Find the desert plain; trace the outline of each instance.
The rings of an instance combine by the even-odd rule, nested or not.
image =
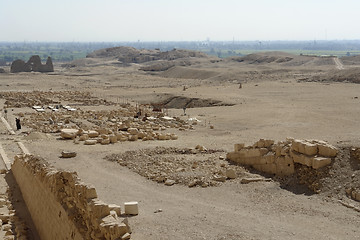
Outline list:
[[[11,126],[16,131],[15,118],[21,117],[22,129],[10,135],[4,124],[0,124],[1,144],[9,159],[21,153],[16,141],[22,141],[32,154],[42,157],[56,168],[76,172],[81,180],[95,187],[100,198],[104,201],[122,206],[124,202],[137,201],[139,205],[139,215],[127,218],[132,230],[131,239],[144,240],[173,239],[213,239],[360,239],[360,203],[346,195],[346,188],[358,188],[360,181],[360,163],[352,160],[349,151],[360,146],[360,128],[358,122],[360,118],[360,87],[358,83],[360,62],[357,57],[340,59],[333,57],[297,56],[280,52],[269,52],[253,54],[243,57],[221,59],[200,54],[186,54],[178,50],[171,51],[171,57],[159,59],[135,60],[134,54],[147,55],[127,48],[114,48],[104,52],[96,52],[83,59],[79,59],[69,64],[54,63],[55,72],[45,73],[31,72],[11,73],[8,66],[0,76],[0,108]],[[323,140],[339,149],[338,155],[327,169],[327,174],[316,180],[319,184],[316,192],[292,178],[264,174],[254,169],[227,161],[226,154],[234,150],[234,144],[241,143],[251,145],[260,139],[271,139],[277,142],[289,138]],[[142,122],[145,112],[154,117],[166,116],[184,124],[184,128],[165,126],[157,131],[177,135],[175,140],[122,141],[112,144],[85,145],[81,142],[61,139],[59,129],[76,127],[89,129],[117,124],[127,119]],[[67,115],[68,121],[57,120],[47,121],[52,112],[47,106],[56,104],[68,105],[76,109],[73,113],[60,108],[61,115]],[[135,112],[142,109],[141,117],[134,120],[133,116],[109,116],[109,112],[128,108]],[[228,168],[235,169],[236,177],[225,181],[212,181],[213,176]],[[102,114],[103,118],[82,119],[76,112],[91,111]],[[73,151],[77,153],[74,158],[61,158],[61,151]],[[241,180],[246,177],[265,180],[242,185]],[[34,102],[44,108],[45,112],[37,112],[31,108]],[[152,112],[154,107],[160,107],[162,112]],[[93,101],[80,101],[83,95]],[[167,180],[173,180],[175,184],[164,184]],[[195,178],[200,184],[190,185]],[[57,125],[56,131],[49,125]],[[29,239],[37,239],[34,233]]]

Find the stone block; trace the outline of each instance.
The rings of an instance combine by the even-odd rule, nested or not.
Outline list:
[[[318,148],[316,144],[308,143],[310,142],[305,142],[304,145],[304,154],[309,155],[307,156],[312,156],[317,154],[318,152]]]
[[[60,134],[61,138],[66,139],[74,139],[77,135],[79,131],[78,129],[61,129],[61,130]]]
[[[94,145],[98,142],[97,141],[96,139],[87,139],[89,140],[85,140],[84,144],[87,145]]]
[[[84,141],[89,139],[89,135],[88,134],[84,134],[79,137],[79,141]]]
[[[331,158],[319,157],[314,157],[312,160],[312,166],[314,169],[318,169],[328,165],[331,164]]]
[[[96,218],[102,218],[109,215],[110,214],[110,210],[108,205],[103,202],[99,200],[91,200],[90,205],[91,210],[93,214]]]
[[[108,138],[104,139],[102,139],[101,143],[102,145],[106,145],[110,144],[110,139]]]
[[[90,138],[94,138],[99,136],[99,132],[98,132],[94,130],[88,130],[90,131],[86,131],[86,133]]]
[[[302,141],[297,139],[294,139],[292,142],[291,146],[291,150],[298,152],[299,152],[299,145],[301,145]]]
[[[312,157],[307,156],[303,154],[297,153],[293,151],[291,151],[291,157],[292,157],[294,162],[311,167],[312,165]]]
[[[248,149],[241,149],[239,152],[245,155],[243,156],[245,157],[255,157],[262,156],[261,151],[260,153],[260,149],[256,148],[252,148]]]
[[[129,141],[137,141],[138,139],[138,135],[129,135],[128,138]]]
[[[65,158],[69,158],[76,157],[77,153],[73,151],[62,151],[61,154],[62,157]]]
[[[260,148],[259,150],[261,155],[263,156],[264,155],[268,153],[270,151],[266,148]]]
[[[95,130],[98,132],[99,135],[105,134],[104,135],[108,134],[108,129],[102,128],[100,128],[98,129]]]
[[[274,140],[265,140],[264,143],[264,147],[267,148],[274,144]]]
[[[139,132],[137,128],[128,128],[127,130],[131,135],[135,135],[139,133],[137,132]]]
[[[338,150],[334,146],[327,144],[318,144],[319,154],[320,155],[326,157],[336,157]]]
[[[138,202],[134,201],[132,202],[125,202],[124,205],[124,210],[126,215],[138,215]]]
[[[245,146],[245,144],[243,143],[239,143],[241,144],[234,144],[234,151],[237,152],[244,148]]]
[[[294,167],[294,163],[292,158],[288,156],[284,156],[286,157],[279,157],[275,160],[276,164],[276,175],[285,176],[291,175],[293,174],[295,170]]]
[[[109,137],[110,143],[114,143],[118,142],[117,136],[115,135],[110,135]]]
[[[115,204],[109,204],[109,207],[110,211],[115,211],[118,217],[119,216],[121,215],[121,207]]]
[[[254,165],[252,166],[257,170],[265,173],[274,174],[276,173],[276,164],[272,163],[268,164],[264,164]]]
[[[234,169],[227,169],[226,172],[226,177],[230,179],[235,179],[237,177],[236,173]]]

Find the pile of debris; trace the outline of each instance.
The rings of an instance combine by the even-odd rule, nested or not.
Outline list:
[[[50,91],[32,91],[30,92],[0,92],[0,98],[4,99],[6,100],[4,104],[7,108],[18,108],[25,107],[40,106],[57,104],[61,104],[61,102],[71,102],[75,103],[89,106],[100,105],[114,105],[116,104],[105,100],[94,97],[89,92],[75,91],[56,91],[58,92]]]
[[[239,166],[231,165],[224,159],[222,150],[207,149],[203,146],[199,145],[192,149],[184,148],[173,148],[157,147],[153,149],[144,149],[136,151],[128,151],[122,154],[114,154],[104,157],[110,161],[115,161],[122,165],[132,170],[142,176],[153,181],[170,186],[176,184],[185,185],[189,187],[196,187],[194,186],[204,187],[217,186],[226,180],[237,179],[248,175],[243,167]]]

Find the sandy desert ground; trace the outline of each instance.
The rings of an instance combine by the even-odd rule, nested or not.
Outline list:
[[[83,181],[95,186],[101,200],[120,205],[128,201],[139,201],[139,216],[129,217],[129,223],[132,228],[132,239],[143,240],[174,239],[327,239],[360,239],[360,212],[344,207],[338,200],[342,200],[359,207],[359,203],[348,198],[345,194],[345,188],[349,183],[360,184],[359,168],[350,166],[345,158],[344,163],[333,171],[322,191],[316,195],[302,186],[292,185],[287,187],[275,178],[269,182],[240,183],[240,176],[254,176],[260,173],[238,166],[238,178],[210,187],[194,187],[178,184],[167,186],[141,176],[131,169],[105,158],[110,155],[158,147],[193,148],[198,145],[219,151],[209,155],[199,155],[202,160],[213,159],[215,165],[220,163],[227,152],[233,151],[234,143],[252,144],[261,138],[283,141],[288,137],[303,139],[315,139],[324,140],[344,150],[344,156],[347,148],[360,146],[360,128],[358,122],[360,118],[360,85],[349,81],[324,81],[334,70],[338,74],[356,71],[359,64],[345,65],[341,70],[333,59],[311,58],[289,55],[282,53],[268,53],[243,59],[223,60],[209,57],[180,59],[169,69],[161,71],[141,71],[140,67],[151,66],[160,62],[121,64],[115,58],[89,58],[75,61],[72,67],[56,65],[54,73],[23,73],[11,74],[7,68],[5,73],[0,75],[0,92],[50,92],[71,91],[90,92],[96,99],[104,99],[115,104],[94,106],[80,105],[71,99],[61,102],[85,110],[117,109],[120,104],[129,103],[133,106],[163,101],[168,102],[166,114],[180,119],[197,118],[200,122],[191,130],[182,131],[170,128],[165,131],[178,134],[178,139],[169,141],[146,141],[124,142],[107,145],[86,146],[69,141],[59,140],[59,133],[28,135],[35,130],[25,124],[21,131],[17,131],[15,136],[9,136],[4,126],[0,128],[1,143],[10,159],[20,152],[15,142],[20,139],[31,152],[44,158],[55,167],[76,172]],[[20,113],[36,113],[29,107],[7,107],[7,119],[15,130],[15,118]],[[77,157],[67,159],[59,157],[62,150],[77,151]],[[188,105],[185,116],[182,106],[192,98],[195,106]],[[5,109],[5,95],[1,95],[0,109]],[[180,156],[174,156],[173,161],[179,160]]]

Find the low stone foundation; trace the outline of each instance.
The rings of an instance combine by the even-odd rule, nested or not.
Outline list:
[[[98,199],[95,188],[87,186],[79,180],[76,173],[55,170],[49,166],[44,160],[30,155],[16,156],[12,167],[12,171],[22,193],[25,202],[41,239],[126,239],[130,239],[130,235],[131,231],[125,218],[120,218],[121,210],[119,206],[106,204]]]
[[[227,160],[244,165],[249,165],[261,172],[283,176],[292,175],[295,172],[294,163],[298,163],[316,169],[329,165],[332,161],[332,158],[337,155],[337,149],[334,147],[323,141],[315,140],[300,140],[289,138],[285,141],[276,143],[272,140],[267,140],[261,139],[251,146],[246,146],[243,144],[234,144],[234,152],[229,152],[227,155]]]

